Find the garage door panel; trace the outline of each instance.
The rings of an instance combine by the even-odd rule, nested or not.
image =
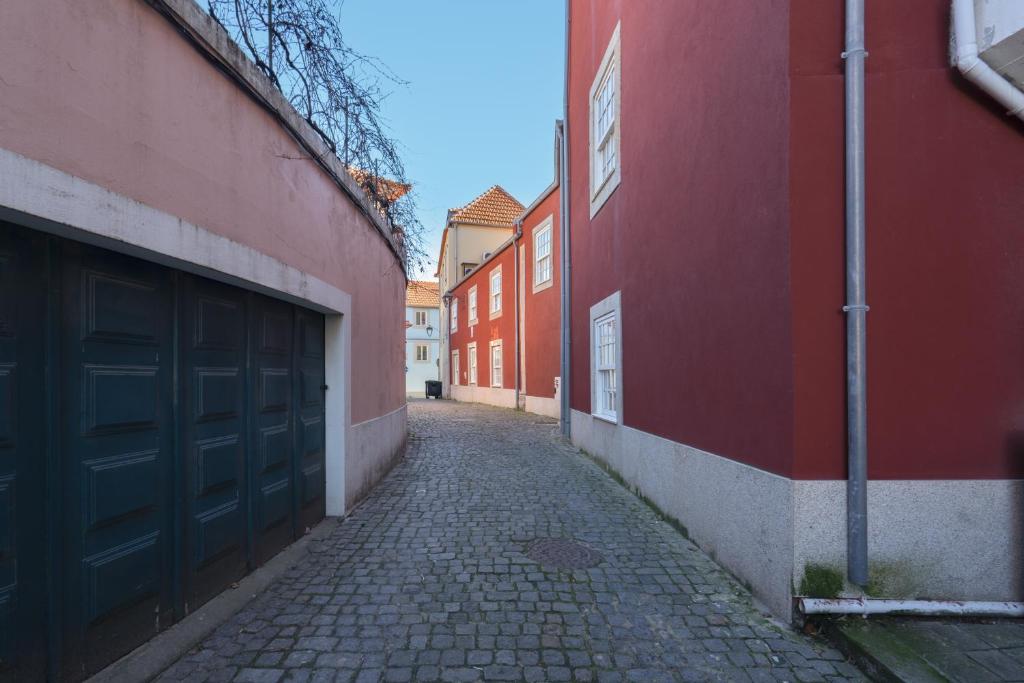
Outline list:
[[[155,449],[87,461],[83,463],[85,470],[84,478],[87,514],[86,519],[91,530],[121,521],[129,515],[141,515],[152,512],[159,498],[158,485],[159,478],[158,463],[159,452]]]
[[[302,355],[308,358],[317,359],[322,359],[324,356],[324,332],[322,322],[322,316],[304,314],[300,317],[301,351]]]
[[[111,365],[84,363],[82,367],[83,403],[83,416],[82,434],[88,436],[121,431],[158,428],[160,416],[160,366]]]
[[[324,399],[324,316],[302,309],[296,309],[296,343],[297,351],[294,362],[299,380],[295,389],[298,414],[298,429],[296,435],[296,446],[295,475],[300,487],[296,499],[296,512],[300,531],[312,526],[324,516],[325,504],[324,449],[325,438]]]
[[[287,472],[283,472],[285,477],[264,485],[261,489],[260,508],[260,529],[268,530],[279,524],[289,521],[290,515],[291,500],[290,489],[290,482],[287,476]]]
[[[262,475],[279,468],[288,462],[290,453],[290,430],[288,424],[280,424],[260,429],[260,440],[258,473]]]
[[[323,316],[284,302],[112,252],[0,223],[0,679],[37,680],[46,676],[47,576],[62,608],[53,616],[63,677],[76,680],[93,673],[162,630],[274,555],[324,515]],[[44,486],[47,462],[54,468],[51,491]],[[49,361],[40,339],[54,338]],[[53,542],[52,568],[47,563],[47,537]]]
[[[133,279],[127,276],[87,269],[82,270],[82,290],[84,315],[82,319],[83,339],[91,339],[155,345],[159,344],[161,306],[165,303],[152,282]]]
[[[14,559],[16,555],[15,548],[15,526],[16,522],[15,509],[16,494],[15,487],[16,479],[14,475],[0,477],[0,561]],[[15,576],[5,576],[0,572],[0,585],[8,585],[13,582]]]
[[[240,552],[244,541],[244,526],[238,500],[235,499],[197,515],[196,520],[197,542],[195,546],[194,567],[201,569],[233,552]]]
[[[16,448],[16,437],[15,432],[18,422],[15,412],[17,403],[15,399],[15,388],[17,380],[17,363],[0,363],[0,448]]]
[[[71,242],[63,242],[61,386],[64,427],[62,440],[63,498],[65,509],[65,662],[68,670],[90,672],[148,639],[171,621],[173,607],[170,589],[172,549],[170,545],[173,474],[173,291],[170,270],[131,258]]]
[[[260,368],[259,383],[259,411],[266,413],[282,413],[287,411],[289,407],[289,396],[291,388],[290,372],[288,368],[265,368]]]
[[[195,407],[195,417],[196,421],[221,420],[238,418],[242,409],[242,403],[240,399],[242,392],[241,368],[236,367],[198,367],[194,369],[196,398]]]
[[[253,440],[258,448],[249,462],[255,518],[253,562],[260,565],[294,539],[295,527],[293,514],[295,439],[293,348],[295,317],[294,306],[264,296],[252,295],[253,350],[252,365],[255,390],[252,399]]]
[[[247,569],[247,535],[245,485],[246,419],[246,356],[247,294],[239,289],[193,276],[183,276],[182,281],[183,320],[182,343],[183,420],[187,487],[187,520],[185,525],[186,611],[191,611],[244,575]]]
[[[304,467],[302,471],[302,494],[301,501],[303,505],[307,505],[322,497],[324,482],[322,466],[318,463]]]
[[[91,625],[116,616],[128,609],[159,598],[162,574],[159,531],[153,531],[142,536],[84,558],[84,588],[82,595],[87,623]]]
[[[42,340],[45,333],[46,239],[22,228],[0,222],[0,678],[15,680],[40,680],[45,671],[45,578],[44,475],[46,459],[44,356]]]
[[[282,304],[269,304],[261,297],[264,302],[259,310],[260,330],[258,349],[260,353],[285,355],[290,352],[291,344],[291,334],[292,326],[290,313],[280,311]],[[268,310],[267,306],[271,306],[278,310]]]
[[[194,490],[197,497],[205,496],[222,490],[227,487],[231,487],[234,494],[237,494],[242,456],[240,438],[239,434],[230,434],[197,442],[195,450],[195,469]]]
[[[244,301],[217,298],[197,294],[194,307],[194,349],[201,351],[210,351],[217,350],[236,351],[242,349],[244,342]]]

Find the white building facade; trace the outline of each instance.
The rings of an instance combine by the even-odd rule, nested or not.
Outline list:
[[[440,337],[438,283],[429,281],[410,281],[407,288],[405,315],[406,339],[405,369],[406,377],[406,395],[424,395],[426,380],[440,380]]]

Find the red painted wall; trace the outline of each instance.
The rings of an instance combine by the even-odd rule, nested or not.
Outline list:
[[[1024,194],[1024,126],[956,74],[948,65],[949,3],[944,0],[869,0],[867,8],[867,228],[869,475],[873,478],[1014,478],[1024,476]],[[841,0],[791,0],[791,157],[793,333],[796,407],[795,476],[799,478],[841,478],[845,471],[845,422],[843,286],[843,80],[842,76],[843,6]]]
[[[559,266],[561,255],[560,240],[559,191],[556,187],[523,221],[522,249],[525,253],[525,270],[522,285],[525,291],[523,325],[525,333],[524,357],[525,394],[536,397],[554,398],[554,379],[560,375],[560,272]],[[552,286],[533,293],[534,251],[533,229],[550,217],[552,218],[552,249],[553,265]]]
[[[515,250],[510,243],[453,289],[452,294],[458,301],[459,315],[458,330],[451,334],[450,350],[459,350],[461,376],[458,381],[459,386],[468,386],[468,371],[469,365],[467,345],[471,342],[477,343],[477,387],[491,387],[490,341],[502,339],[502,388],[515,389],[515,300],[514,296]],[[489,298],[490,273],[500,264],[502,271],[502,314],[494,320],[490,320]],[[469,325],[468,291],[473,285],[477,285],[477,324]]]
[[[570,0],[569,126],[571,178],[572,282],[572,408],[589,413],[589,308],[616,290],[621,290],[622,311],[624,424],[776,472],[789,473],[793,441],[793,384],[790,312],[788,219],[788,46],[789,23],[786,2],[667,0],[652,2]],[[615,26],[621,19],[621,184],[593,220],[588,219],[588,100],[590,87]]]
[[[573,282],[572,406],[589,411],[589,306],[619,288],[622,294],[624,424],[798,479],[845,477],[844,217],[843,0],[799,0],[769,3],[689,1],[650,3],[572,1],[570,39],[570,139]],[[949,3],[944,0],[869,0],[867,15],[867,198],[869,474],[875,479],[1016,478],[1024,475],[1024,242],[1020,235],[1024,219],[1024,128],[948,66]],[[587,109],[589,88],[616,21],[622,19],[622,184],[592,221],[588,219]]]

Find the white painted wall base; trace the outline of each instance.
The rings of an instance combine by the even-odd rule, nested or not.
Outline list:
[[[458,401],[480,403],[508,408],[516,409],[515,396],[515,391],[511,389],[497,388],[468,385],[462,385],[456,386],[452,385],[451,390],[451,399]]]
[[[394,465],[403,454],[407,436],[407,406],[403,406],[398,409],[380,417],[356,424],[351,427],[346,451],[345,470],[345,505],[347,510],[367,494]]]
[[[560,419],[560,401],[556,398],[537,397],[525,395],[525,411],[549,417],[556,419]]]
[[[790,581],[792,574],[792,484],[790,480],[696,449],[627,427],[608,423],[574,409],[571,414],[572,439],[575,444],[606,464],[663,511],[684,525],[693,541],[741,579],[750,583],[756,593],[776,614],[790,618]]]
[[[868,482],[869,572],[882,597],[995,601],[1019,601],[1024,599],[1024,480],[877,480]],[[846,559],[845,481],[794,481],[794,570],[799,578],[807,562],[825,563],[845,571]]]
[[[751,585],[755,593],[777,615],[788,620],[792,613],[792,595],[808,562],[831,565],[845,575],[845,481],[795,481],[629,427],[610,424],[578,411],[571,412],[573,442],[620,474],[626,482],[685,527],[693,540],[731,572]],[[871,481],[868,486],[870,572],[883,597],[964,600],[1024,600],[1022,541],[1024,537],[1024,482],[1017,480]]]

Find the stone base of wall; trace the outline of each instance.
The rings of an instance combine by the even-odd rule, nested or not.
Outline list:
[[[560,401],[554,398],[538,397],[526,395],[525,398],[525,411],[549,417],[556,419],[560,419]]]
[[[516,408],[514,389],[497,388],[468,385],[450,386],[451,392],[450,398],[457,401],[480,403],[509,408]]]
[[[407,436],[407,406],[402,407],[383,416],[352,425],[346,447],[345,470],[345,510],[350,510],[352,506],[360,500],[384,477],[403,455]]]
[[[778,617],[791,618],[793,593],[799,586],[807,563],[825,564],[846,575],[845,481],[795,481],[629,427],[610,424],[579,411],[571,411],[573,442],[618,474],[641,495],[679,523],[693,541],[744,582]],[[869,552],[873,589],[884,597],[974,600],[1024,600],[1022,541],[1024,537],[1024,481],[871,481],[868,486]]]

